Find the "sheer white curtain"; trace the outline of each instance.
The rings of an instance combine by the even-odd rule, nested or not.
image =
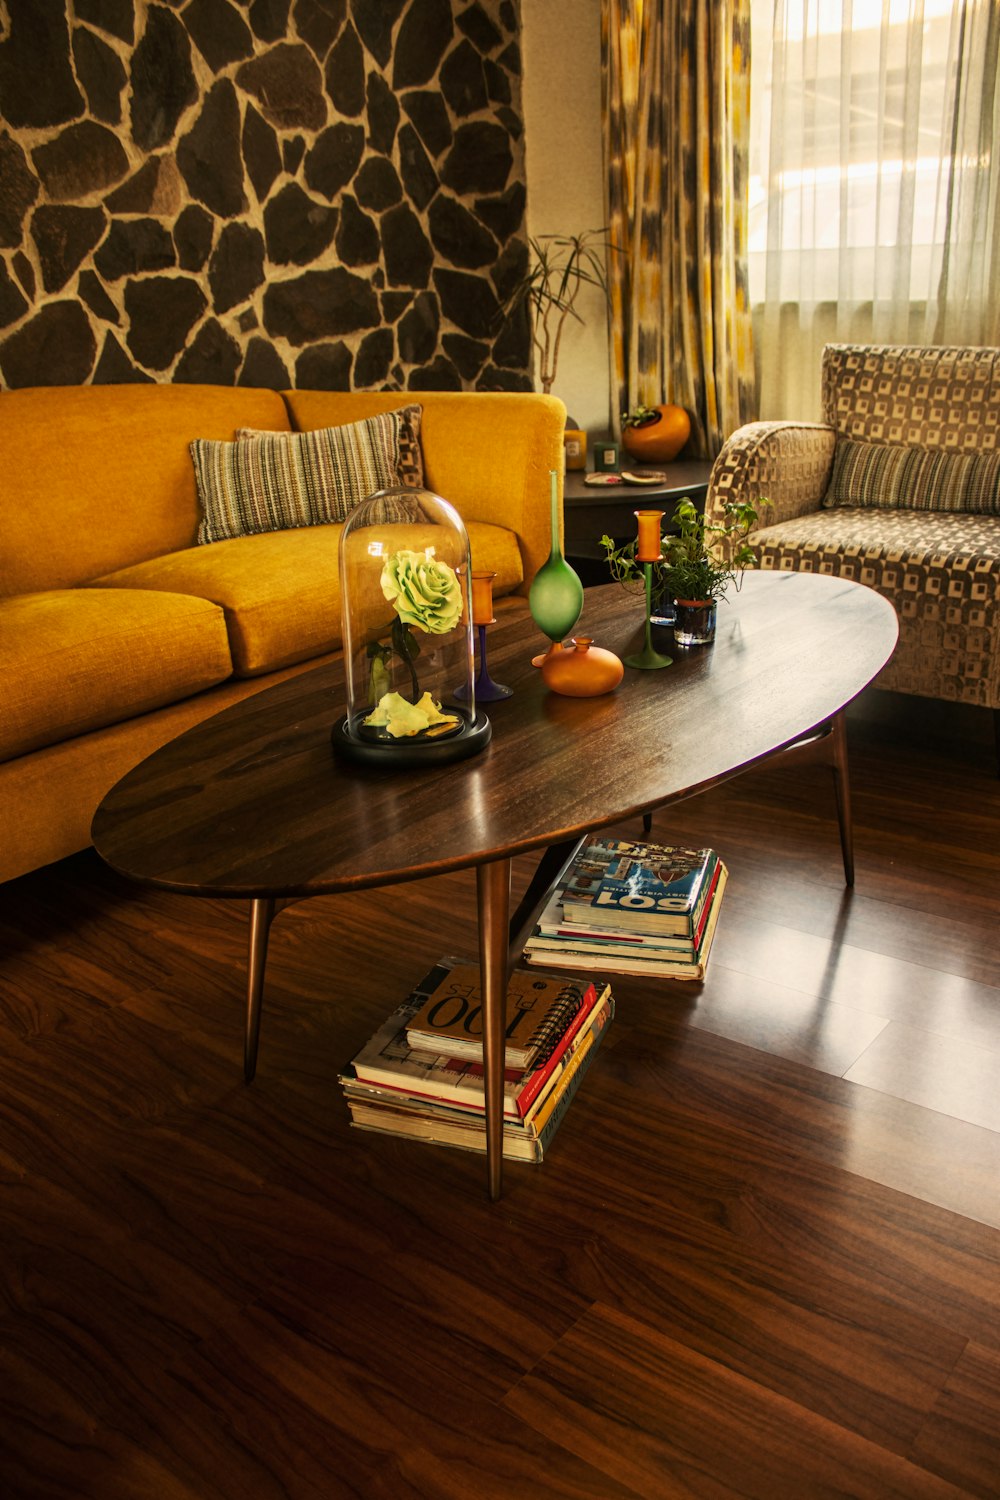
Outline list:
[[[1000,14],[999,0],[760,0],[752,6],[750,286],[762,417],[818,418],[820,354],[827,341],[968,344],[1000,344],[1000,96],[997,79]]]

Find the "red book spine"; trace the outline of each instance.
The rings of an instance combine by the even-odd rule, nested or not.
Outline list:
[[[564,1056],[592,1012],[597,1001],[597,989],[592,981],[586,988],[579,1010],[562,1037],[558,1046],[544,1064],[539,1066],[514,1101],[519,1116],[523,1119],[548,1080],[560,1065]]]
[[[716,864],[708,891],[701,910],[696,930],[693,934],[694,949],[697,954],[711,910],[713,897],[719,880],[722,863],[720,859]]]

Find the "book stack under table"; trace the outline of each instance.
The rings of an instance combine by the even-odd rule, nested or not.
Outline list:
[[[340,1079],[355,1127],[485,1152],[485,1100],[478,968],[449,957],[441,959],[401,1006],[394,1011],[352,1061]],[[503,1140],[504,1157],[540,1162],[600,1045],[615,1007],[608,983],[518,969],[511,974],[506,1005]]]
[[[524,949],[527,963],[569,969],[701,981],[704,977],[728,875],[727,867],[712,849],[694,850],[620,840],[595,838],[585,843],[551,897]]]

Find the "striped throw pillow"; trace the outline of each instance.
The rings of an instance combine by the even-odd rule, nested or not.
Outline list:
[[[401,473],[401,432],[406,422],[413,431],[412,419],[392,410],[345,426],[300,433],[252,433],[234,442],[196,440],[190,445],[203,515],[196,540],[201,544],[278,530],[343,521],[354,506],[375,491],[405,483],[412,487],[413,460],[409,451],[405,480]]]
[[[410,405],[396,409],[395,414],[399,419],[399,455],[397,483],[404,487],[417,489],[423,487],[424,481],[420,429],[423,408],[419,405]],[[295,434],[268,432],[260,429],[242,428],[235,433],[237,442],[250,437],[267,435],[287,437]]]
[[[853,507],[1000,514],[1000,453],[963,454],[903,446],[837,439],[830,483],[822,504],[827,507]]]

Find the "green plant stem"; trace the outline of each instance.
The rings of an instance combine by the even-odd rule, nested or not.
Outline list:
[[[413,657],[408,645],[407,633],[398,617],[393,621],[391,632],[393,646],[400,659],[404,661],[410,673],[413,698],[413,704],[418,703],[420,696],[419,683],[414,664]]]

